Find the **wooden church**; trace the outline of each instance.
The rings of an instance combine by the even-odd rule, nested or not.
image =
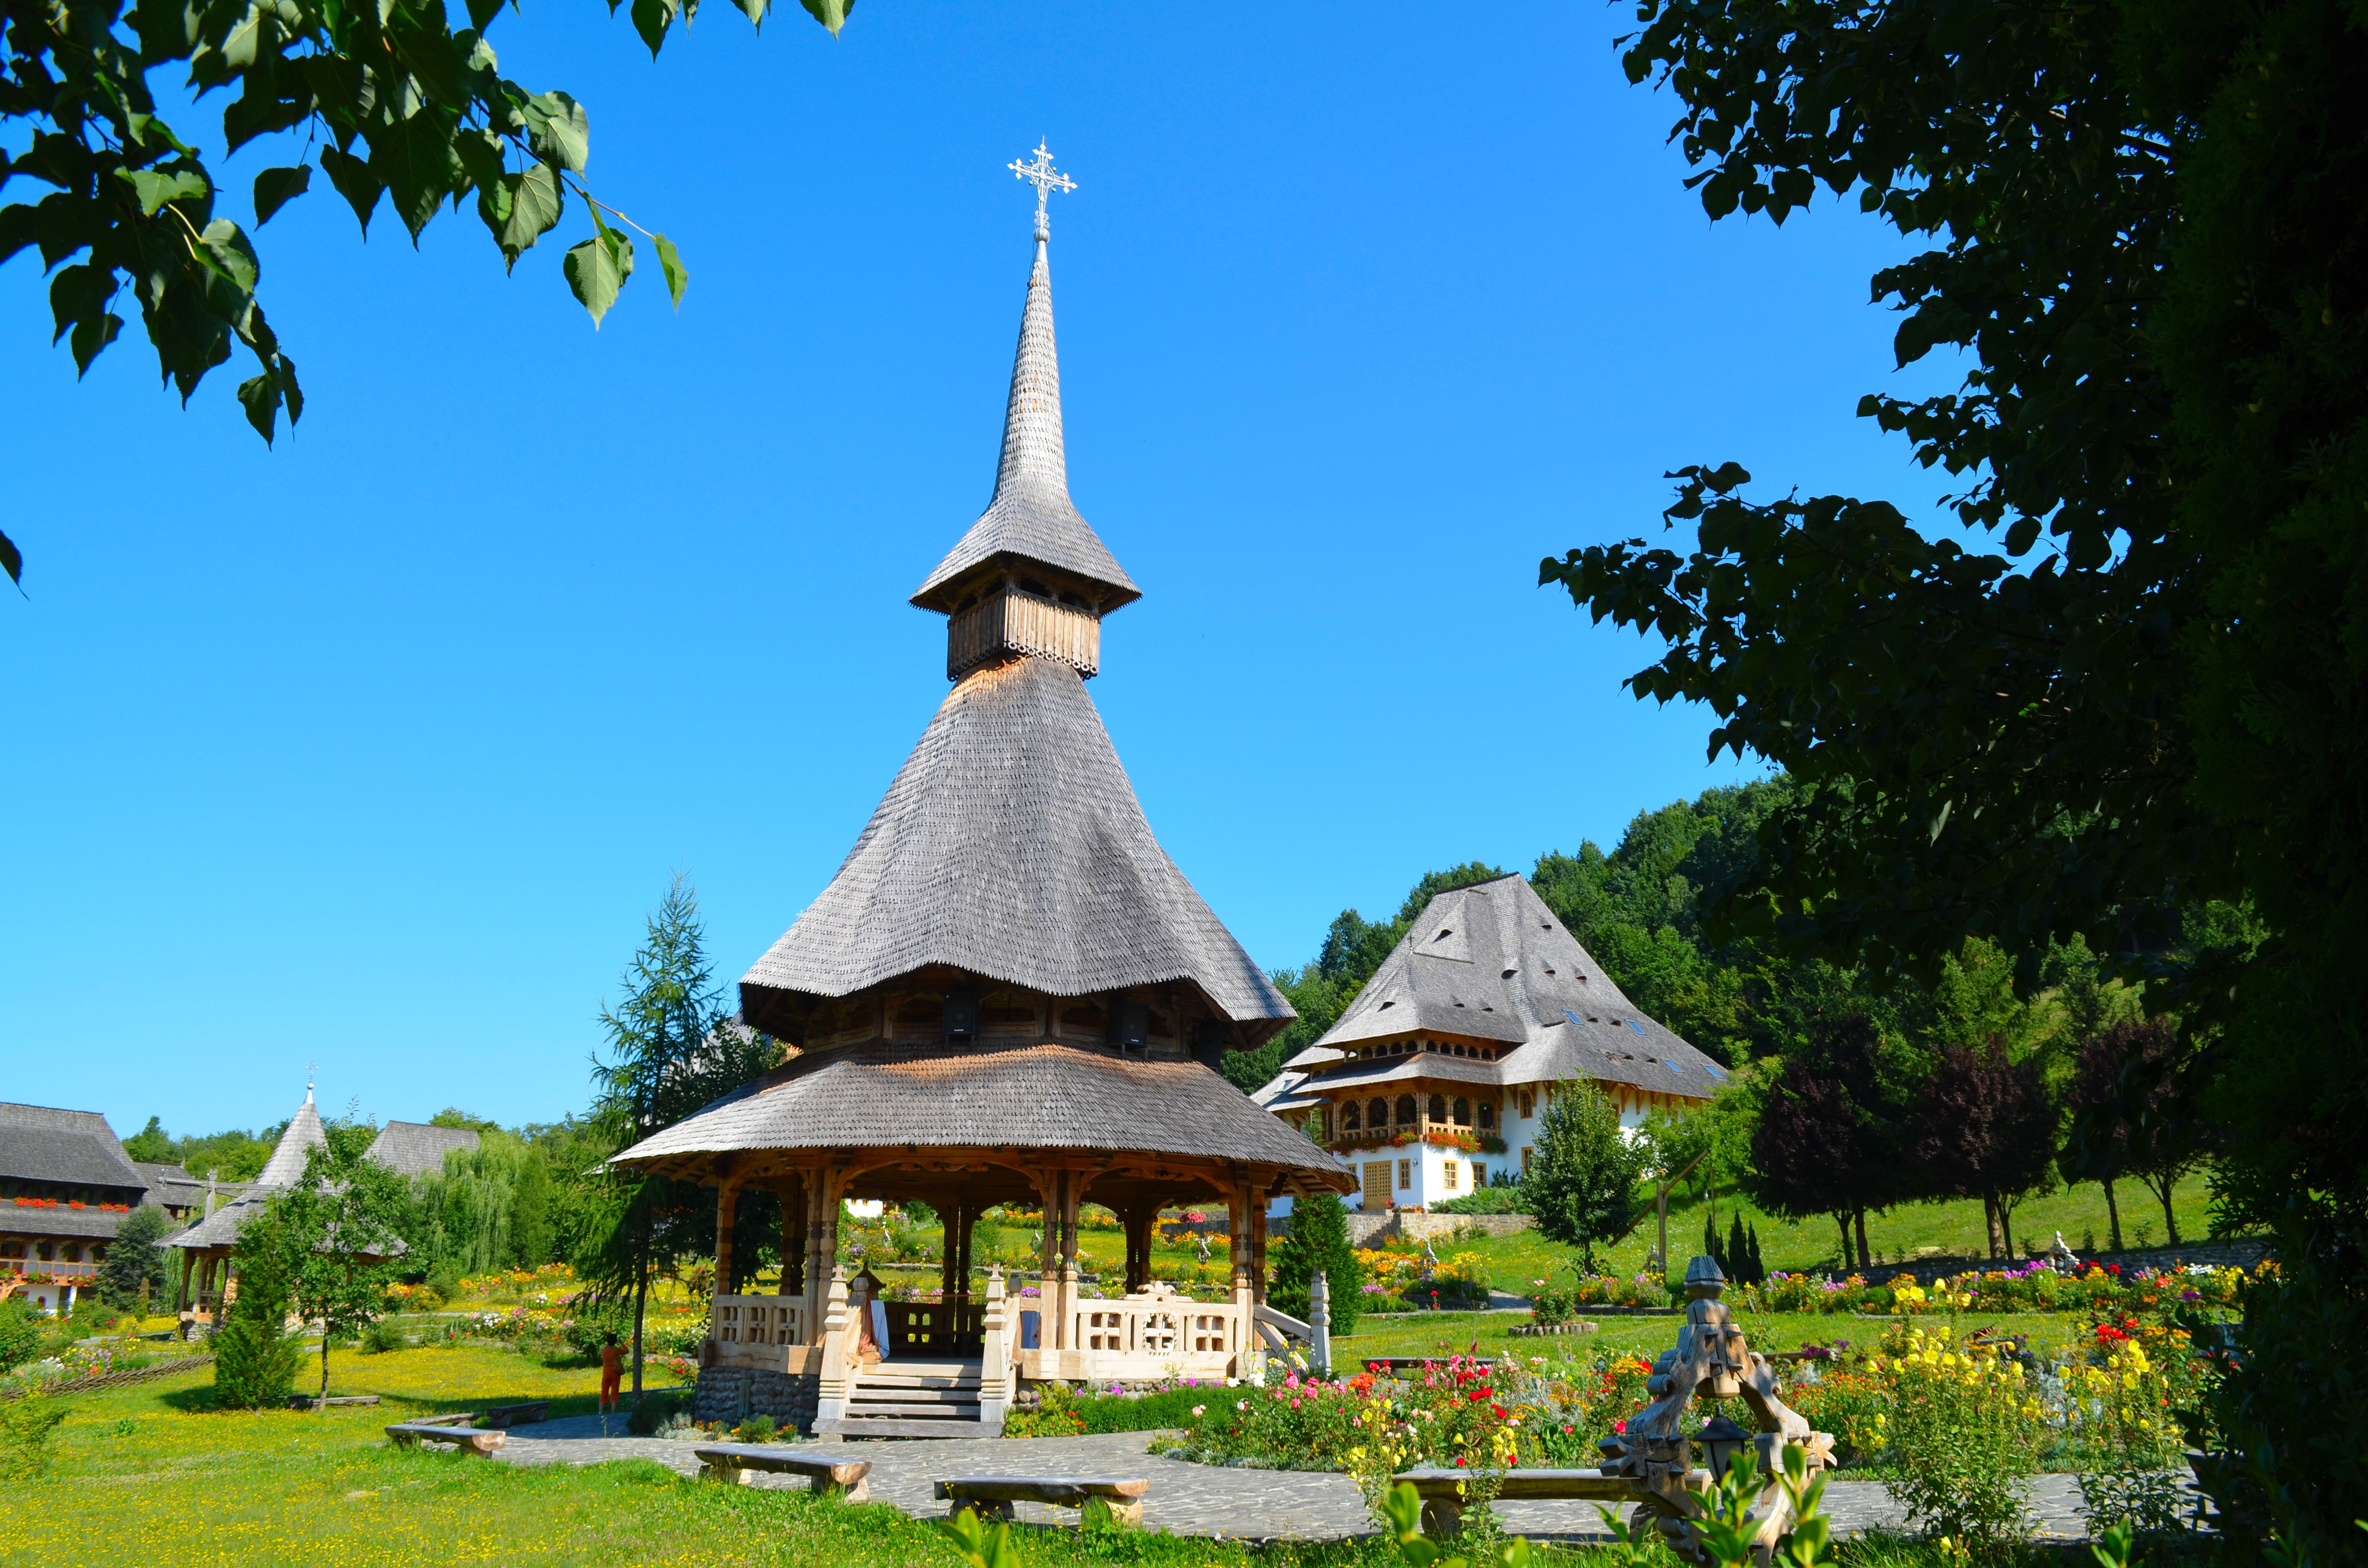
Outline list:
[[[802,1048],[788,1064],[618,1155],[616,1163],[721,1188],[717,1279],[730,1280],[731,1220],[741,1191],[769,1190],[803,1226],[803,1256],[786,1261],[777,1295],[718,1295],[700,1379],[701,1415],[757,1411],[832,1431],[949,1436],[996,1427],[1019,1380],[1245,1375],[1260,1355],[1266,1212],[1276,1197],[1354,1187],[1347,1165],[1235,1090],[1214,1070],[1225,1051],[1257,1049],[1293,1018],[1289,1006],[1157,844],[1085,685],[1100,668],[1102,622],[1141,592],[1071,501],[1066,478],[1042,189],[1066,187],[1040,153],[1034,166],[1012,165],[1040,186],[1035,242],[993,495],[985,512],[922,582],[910,602],[946,617],[948,694],[834,879],[739,983],[745,1022]],[[872,1303],[834,1267],[843,1199],[926,1200],[948,1221],[943,1302]],[[1235,1276],[1224,1300],[1188,1301],[1148,1278],[1152,1226],[1164,1205],[1223,1206],[1231,1218]],[[1002,1203],[1042,1208],[1041,1294],[1010,1292],[994,1273],[973,1296],[968,1247],[973,1221]],[[1129,1238],[1123,1289],[1091,1293],[1076,1279],[1077,1210],[1087,1200],[1118,1213]]]

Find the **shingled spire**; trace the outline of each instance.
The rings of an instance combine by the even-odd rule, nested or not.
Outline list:
[[[1014,363],[995,489],[988,506],[910,599],[917,607],[949,614],[949,679],[999,656],[1048,656],[1091,675],[1098,669],[1099,617],[1139,597],[1140,592],[1075,506],[1068,493],[1056,349],[1049,285],[1048,236],[1040,202],[1034,256]]]

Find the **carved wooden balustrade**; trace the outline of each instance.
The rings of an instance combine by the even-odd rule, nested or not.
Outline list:
[[[805,1323],[805,1302],[803,1298],[768,1295],[719,1295],[714,1298],[710,1334],[701,1357],[705,1365],[782,1371],[803,1370],[811,1354]]]
[[[1238,1363],[1251,1353],[1250,1307],[1242,1302],[1202,1302],[1179,1295],[1165,1282],[1154,1282],[1144,1290],[1117,1299],[1071,1299],[1064,1314],[1066,1328],[1055,1348],[1051,1304],[1009,1298],[1005,1304],[1011,1324],[1008,1336],[1019,1371],[1027,1378],[1076,1381],[1146,1380],[1173,1376],[1220,1378],[1241,1373]],[[1032,1336],[1021,1321],[1021,1312],[1039,1314]]]

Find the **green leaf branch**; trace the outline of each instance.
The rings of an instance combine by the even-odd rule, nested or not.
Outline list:
[[[267,323],[256,291],[263,267],[248,234],[215,210],[221,188],[203,154],[159,117],[150,74],[177,65],[199,99],[221,93],[223,154],[269,136],[302,142],[295,156],[255,177],[252,202],[257,229],[312,187],[315,164],[366,230],[383,199],[416,242],[437,213],[470,196],[507,267],[561,222],[567,184],[585,200],[594,233],[570,250],[563,271],[597,326],[632,273],[632,243],[616,223],[651,238],[677,309],[689,277],[676,245],[595,199],[582,179],[591,149],[587,109],[564,91],[530,92],[503,74],[486,36],[501,0],[465,0],[465,27],[438,0],[0,0],[0,132],[27,130],[29,146],[0,153],[0,192],[20,178],[50,192],[0,206],[0,263],[28,248],[40,253],[58,340],[66,341],[81,374],[122,333],[124,292],[136,301],[162,375],[187,401],[205,376],[244,346],[257,369],[237,390],[250,424],[270,443],[283,409],[292,427],[304,406],[295,368]],[[636,0],[632,21],[655,54],[674,25],[691,23],[696,0]],[[803,0],[809,15],[836,36],[852,6],[847,0]],[[19,548],[0,534],[0,568],[21,582]],[[762,23],[770,0],[737,0],[753,23]]]

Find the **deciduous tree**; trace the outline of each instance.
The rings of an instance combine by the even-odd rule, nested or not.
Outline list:
[[[1882,1072],[1883,1041],[1875,1023],[1854,1009],[1816,1019],[1807,1040],[1783,1061],[1762,1092],[1750,1142],[1751,1160],[1746,1188],[1763,1210],[1796,1219],[1820,1214],[1836,1217],[1844,1268],[1868,1266],[1864,1212],[1884,1209],[1911,1195],[1898,1131],[1900,1102]]]
[[[1912,1132],[1918,1178],[1929,1195],[1981,1199],[1984,1202],[1990,1256],[2012,1257],[2011,1211],[2021,1199],[2051,1179],[2059,1119],[2035,1060],[2012,1061],[2003,1041],[1993,1039],[1979,1050],[1961,1044],[1946,1045],[1922,1087]]]
[[[2090,6],[1845,0],[1643,0],[1624,63],[1680,100],[1675,134],[1709,215],[1802,213],[1824,186],[1920,247],[1874,278],[1903,365],[1941,348],[1965,367],[1961,384],[1925,397],[1867,396],[1860,410],[1956,480],[1955,539],[1882,501],[1805,490],[1754,500],[1742,467],[1713,457],[1679,470],[1673,549],[1630,539],[1542,563],[1589,611],[1656,634],[1668,651],[1631,682],[1638,696],[1705,701],[1720,716],[1712,748],[1752,752],[1790,771],[1799,794],[1768,821],[1756,861],[1711,898],[1714,925],[1840,963],[1932,971],[1971,931],[2032,967],[2077,933],[2198,1041],[2179,1081],[2233,1123],[2217,1193],[2228,1220],[2280,1227],[2283,1281],[2255,1294],[2248,1339],[2328,1348],[2305,1367],[2248,1357],[2225,1384],[2224,1433],[2256,1463],[2228,1470],[2224,1506],[2255,1509],[2294,1554],[2345,1554],[2368,1507],[2368,1420],[2341,1401],[2342,1349],[2368,1330],[2368,1078],[2356,954],[2368,947],[2368,205],[2340,198],[2368,165],[2368,121],[2356,112],[2368,33],[2346,0]],[[2262,924],[2261,943],[2179,951],[2185,913],[2210,899],[2245,905]],[[2288,1291],[2309,1328],[2274,1323]]]
[[[1583,1266],[1594,1269],[1594,1247],[1616,1243],[1631,1232],[1649,1208],[1638,1187],[1656,1157],[1648,1139],[1623,1134],[1617,1108],[1590,1079],[1566,1079],[1556,1085],[1537,1131],[1532,1165],[1522,1185],[1540,1230],[1550,1240],[1580,1248]]]

